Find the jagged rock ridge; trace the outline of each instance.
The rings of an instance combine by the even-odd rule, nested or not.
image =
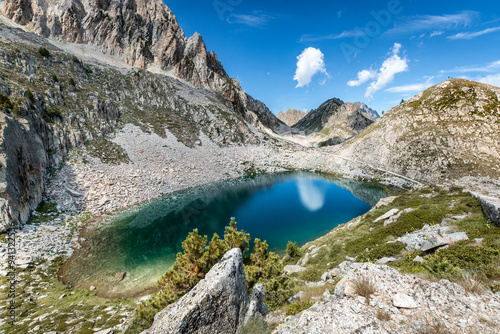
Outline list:
[[[243,117],[257,126],[263,126],[279,132],[284,127],[277,121],[272,113],[253,109],[254,104],[240,87],[236,79],[230,79],[214,52],[208,52],[201,36],[197,33],[187,39],[170,9],[160,0],[4,0],[0,6],[1,13],[13,21],[26,27],[40,36],[52,38],[70,43],[90,43],[98,47],[102,52],[122,58],[127,64],[144,69],[152,66],[156,66],[196,85],[218,91],[233,103],[234,107]]]
[[[340,143],[347,139],[356,135],[362,130],[374,122],[374,118],[363,111],[350,102],[345,103],[339,99],[333,98],[325,102],[316,109],[311,111],[291,128],[294,129],[305,135],[317,137],[317,139],[321,141],[320,146],[327,145],[335,145]]]
[[[304,112],[297,109],[289,109],[285,112],[281,111],[277,114],[277,118],[289,126],[293,126],[295,124],[303,118],[308,114],[307,110]]]

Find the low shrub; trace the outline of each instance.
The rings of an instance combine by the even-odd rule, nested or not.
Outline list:
[[[309,301],[297,301],[290,304],[290,305],[286,313],[286,315],[295,315],[309,308],[313,305],[313,302]]]
[[[297,242],[288,241],[287,245],[286,250],[287,255],[291,258],[299,258],[303,255],[297,243]]]
[[[45,48],[44,47],[40,47],[38,50],[39,54],[44,57],[50,57],[51,55],[49,51]]]
[[[353,287],[354,289],[357,294],[366,298],[366,304],[369,304],[372,293],[373,295],[376,291],[376,289],[374,284],[372,280],[364,276],[358,276],[353,282]]]

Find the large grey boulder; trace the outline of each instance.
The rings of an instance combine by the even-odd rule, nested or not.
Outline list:
[[[196,333],[205,334],[226,333],[236,333],[238,327],[253,317],[258,317],[263,313],[268,313],[267,308],[263,302],[264,289],[262,285],[256,285],[251,300],[248,295],[241,251],[238,247],[227,252],[223,257],[191,291],[156,315],[153,325],[146,333]]]

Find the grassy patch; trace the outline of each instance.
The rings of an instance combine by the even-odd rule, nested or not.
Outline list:
[[[16,285],[16,325],[3,324],[0,328],[0,332],[9,333],[28,333],[38,326],[40,332],[54,331],[71,333],[94,333],[96,329],[110,328],[126,320],[128,312],[132,311],[135,305],[133,300],[121,300],[113,301],[97,297],[93,291],[78,289],[74,289],[64,285],[57,280],[57,272],[64,259],[60,257],[49,263],[44,261],[35,263],[33,268],[18,270],[17,275],[19,281]],[[7,287],[1,290],[2,305],[7,305]],[[0,285],[7,285],[7,278],[1,276]],[[6,316],[6,310],[1,310],[2,319]]]
[[[57,206],[55,202],[42,200],[35,211],[30,217],[27,224],[37,225],[45,223],[53,220],[58,217],[62,213],[57,210]]]
[[[500,228],[492,225],[484,215],[478,200],[456,188],[448,190],[431,187],[428,187],[399,195],[391,204],[375,209],[360,217],[357,225],[347,228],[345,224],[338,227],[332,233],[305,245],[300,249],[305,252],[313,243],[317,246],[325,245],[314,258],[310,258],[306,266],[307,270],[292,276],[305,281],[318,281],[322,273],[335,267],[349,257],[356,258],[357,262],[375,261],[383,257],[393,256],[399,259],[388,264],[404,272],[435,279],[445,278],[458,282],[462,281],[465,274],[475,275],[486,286],[493,288],[491,281],[500,280]],[[421,229],[425,224],[432,225],[441,223],[445,219],[449,221],[452,230],[465,232],[470,239],[452,244],[446,249],[441,249],[437,252],[428,254],[417,251],[407,252],[405,244],[399,242],[387,243],[405,234]],[[384,227],[384,221],[374,222],[377,218],[394,208],[400,211],[413,207],[414,211],[403,213],[397,221]],[[449,217],[463,215],[467,218],[454,220]],[[420,255],[424,260],[423,264],[413,260]],[[475,238],[482,238],[482,243],[475,242]]]
[[[286,310],[286,315],[290,316],[291,315],[295,315],[311,307],[314,303],[310,301],[298,301],[289,305],[287,312]]]
[[[85,145],[89,154],[94,157],[98,158],[104,163],[108,164],[112,164],[129,163],[130,159],[127,154],[125,150],[119,145],[113,142],[106,138],[102,137],[97,137],[87,142],[86,141]]]

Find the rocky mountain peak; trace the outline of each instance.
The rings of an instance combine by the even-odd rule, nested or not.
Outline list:
[[[289,126],[293,126],[295,124],[303,118],[308,114],[308,111],[301,111],[297,109],[289,109],[285,112],[281,111],[277,114],[277,118],[279,119],[287,125]]]
[[[333,98],[326,101],[322,104],[316,109],[311,110],[308,114],[292,127],[302,131],[307,135],[321,130],[327,122],[329,118],[332,114],[336,113],[338,109],[344,102],[337,98]]]
[[[411,178],[433,182],[457,179],[461,177],[487,175],[497,178],[500,165],[500,141],[498,137],[500,120],[500,88],[485,84],[462,79],[451,79],[429,88],[388,111],[374,124],[344,145],[340,154],[367,163],[384,170],[390,170]]]
[[[360,102],[354,102],[353,104],[362,111],[366,114],[371,117],[375,120],[379,118],[380,116],[377,111],[369,107],[364,103]]]
[[[160,0],[4,0],[0,5],[0,12],[8,18],[41,36],[57,40],[66,43],[89,44],[105,54],[121,58],[126,64],[143,69],[155,66],[197,86],[220,92],[246,120],[258,127],[262,125],[277,131],[284,126],[269,110],[252,110],[246,94],[236,82],[228,76],[214,52],[208,52],[201,36],[197,32],[187,40],[172,11]]]

